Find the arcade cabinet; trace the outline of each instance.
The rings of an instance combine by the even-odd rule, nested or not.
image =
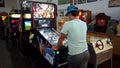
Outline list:
[[[87,10],[83,11],[83,16],[82,20],[86,22],[88,25],[90,23],[91,19],[91,11]]]
[[[120,23],[118,23],[116,31],[117,31],[117,36],[120,36]]]
[[[1,27],[2,23],[2,19],[0,15],[0,38],[2,33]]]
[[[95,16],[96,20],[95,27],[95,31],[97,32],[101,32],[106,33],[108,21],[110,20],[110,17],[108,16],[104,13],[99,13],[99,14]]]
[[[82,19],[82,17],[83,13],[82,15],[83,11],[84,10],[79,10],[78,17],[81,21]]]
[[[4,10],[1,14],[2,21],[1,24],[1,30],[2,34],[0,35],[2,35],[1,39],[5,39],[7,37],[8,25],[8,15]]]
[[[117,29],[117,26],[119,22],[116,20],[110,20],[107,25],[106,33],[109,34],[116,35],[117,34],[117,30],[116,32]]]
[[[91,20],[91,11],[87,10],[79,10],[78,18],[81,20],[85,21],[88,25],[89,24]]]
[[[9,29],[9,33],[10,37],[9,37],[11,42],[10,42],[12,46],[17,47],[18,47],[19,36],[19,32],[18,28],[19,24],[19,19],[21,15],[22,14],[10,14],[10,20],[9,25],[10,25]]]
[[[32,14],[31,16],[32,10],[32,5],[31,7],[32,3],[25,1],[23,3],[22,1],[21,8],[21,16],[20,21],[21,19],[20,28],[21,31],[20,36],[20,42],[21,40],[20,51],[24,54],[22,55],[29,56],[30,56],[32,52],[30,51],[32,51],[31,48],[33,47],[30,46],[29,39],[30,30],[31,30],[33,25],[32,24]]]

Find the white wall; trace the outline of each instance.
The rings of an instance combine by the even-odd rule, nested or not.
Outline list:
[[[17,2],[20,1],[25,1],[23,0],[4,0],[5,4],[5,7],[0,7],[0,12],[6,11],[8,14],[11,10],[12,9],[19,9],[20,7],[20,3]],[[47,0],[25,0],[28,1],[34,1],[47,2]]]
[[[111,19],[115,19],[120,20],[120,7],[108,7],[108,1],[110,0],[99,0],[95,2],[91,2],[83,4],[77,4],[76,6],[80,9],[87,10],[91,10],[92,12],[92,14],[93,18],[95,14],[96,16],[96,14],[104,12],[106,15],[111,16]],[[68,5],[69,6],[71,4],[66,4],[64,5],[60,5],[58,6],[58,10],[66,9]],[[57,0],[53,0],[54,3],[58,4]]]
[[[91,10],[92,12],[93,18],[95,14],[96,15],[98,13],[104,12],[106,15],[111,16],[111,19],[115,19],[120,20],[120,7],[108,7],[108,1],[110,0],[98,0],[97,2],[93,2],[82,4],[75,5],[80,8],[79,9],[87,10]],[[0,7],[0,12],[5,11],[9,13],[11,9],[17,9],[18,8],[17,5],[17,0],[4,0],[5,2],[5,7]],[[71,4],[66,4],[64,5],[59,5],[58,8],[58,10],[64,9],[68,8],[66,7],[70,5]],[[52,2],[57,4],[58,5],[58,0],[52,0]],[[34,1],[38,1],[45,2],[48,0],[31,0]]]
[[[11,9],[17,9],[17,0],[4,0],[5,4],[5,7],[0,7],[0,12],[1,12],[5,11],[9,13]]]

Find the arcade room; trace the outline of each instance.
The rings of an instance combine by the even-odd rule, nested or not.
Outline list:
[[[120,68],[120,0],[0,0],[0,68]]]

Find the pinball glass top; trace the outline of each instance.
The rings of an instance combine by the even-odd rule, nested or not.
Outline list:
[[[60,35],[59,34],[58,32],[53,29],[43,28],[45,29],[41,29],[40,32],[45,38],[45,40],[46,38],[48,42],[52,45],[57,45],[58,40]]]

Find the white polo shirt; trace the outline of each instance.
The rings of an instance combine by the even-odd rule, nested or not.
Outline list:
[[[86,40],[87,27],[86,23],[78,19],[74,19],[74,20],[69,21],[64,24],[62,29],[61,32],[67,35],[68,45],[69,52],[67,53],[70,55],[76,55],[81,53],[87,50],[88,50],[88,48]]]

